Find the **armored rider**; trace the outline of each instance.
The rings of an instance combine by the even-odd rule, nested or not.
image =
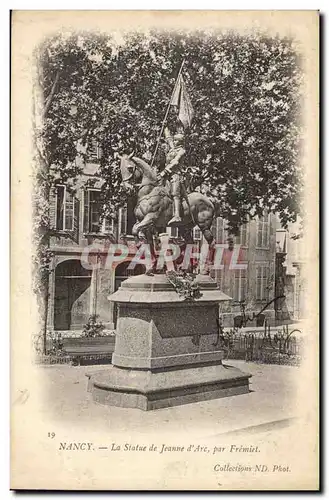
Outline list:
[[[182,188],[181,184],[183,180],[181,177],[181,172],[183,164],[183,158],[185,154],[184,141],[184,134],[178,133],[172,136],[168,128],[166,128],[164,133],[169,150],[166,156],[166,167],[160,174],[161,178],[167,177],[170,179],[171,187],[174,203],[174,211],[172,219],[169,221],[168,226],[178,224],[182,221],[180,215]]]

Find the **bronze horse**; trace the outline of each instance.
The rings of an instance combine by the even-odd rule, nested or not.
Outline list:
[[[141,241],[146,240],[152,247],[153,243],[153,236],[162,231],[167,227],[168,221],[173,217],[173,200],[169,181],[165,182],[161,181],[158,177],[156,168],[151,167],[146,161],[137,157],[133,154],[120,156],[121,162],[120,166],[123,184],[125,188],[131,190],[138,189],[136,206],[134,211],[137,223],[133,226],[132,233]],[[215,215],[215,207],[213,202],[207,197],[201,193],[197,192],[193,192],[186,195],[182,203],[182,220],[180,227],[185,242],[192,242],[192,230],[194,226],[198,226],[209,245],[213,242],[213,235],[210,229]]]

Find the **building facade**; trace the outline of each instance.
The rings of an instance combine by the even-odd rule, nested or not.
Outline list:
[[[234,318],[242,313],[242,303],[249,318],[257,314],[268,304],[263,313],[270,324],[275,324],[275,305],[273,301],[275,294],[276,227],[277,221],[274,214],[265,213],[263,217],[251,221],[240,228],[239,236],[230,236],[227,231],[225,221],[218,216],[214,225],[214,232],[216,243],[225,245],[222,261],[222,268],[213,271],[212,275],[217,282],[220,289],[226,294],[232,297],[232,301],[224,306],[221,311],[222,321],[225,326],[234,326]]]

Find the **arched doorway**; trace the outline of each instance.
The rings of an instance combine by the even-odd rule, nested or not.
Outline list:
[[[67,260],[57,265],[55,272],[55,288],[54,311],[54,330],[62,330],[81,329],[88,319],[89,314],[90,294],[90,287],[92,271],[82,267],[80,260],[76,259]]]
[[[145,273],[145,266],[141,264],[137,264],[133,269],[127,269],[131,261],[124,261],[118,265],[115,269],[115,282],[114,291],[118,290],[122,282],[131,276],[135,276],[140,275]],[[113,316],[114,327],[116,327],[117,317],[117,307],[114,303]]]

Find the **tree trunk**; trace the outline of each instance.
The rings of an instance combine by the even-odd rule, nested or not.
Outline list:
[[[56,76],[49,95],[46,100],[43,85],[44,79],[42,61],[40,50],[36,57],[36,77],[34,83],[34,142],[36,165],[38,174],[37,183],[38,195],[43,201],[36,210],[40,212],[33,215],[39,220],[41,215],[49,216],[49,202],[50,190],[49,167],[47,156],[42,139],[42,133],[44,129],[44,120],[54,97],[59,77],[59,72]],[[46,228],[44,227],[40,228],[36,227],[35,229],[37,261],[37,266],[35,279],[39,281],[37,288],[39,295],[38,299],[41,323],[41,332],[43,340],[43,350],[45,355],[47,350],[47,326],[49,295],[49,270],[44,258],[49,256],[50,248],[50,227]],[[46,213],[42,215],[41,210],[46,205]],[[40,230],[44,230],[41,236]]]

